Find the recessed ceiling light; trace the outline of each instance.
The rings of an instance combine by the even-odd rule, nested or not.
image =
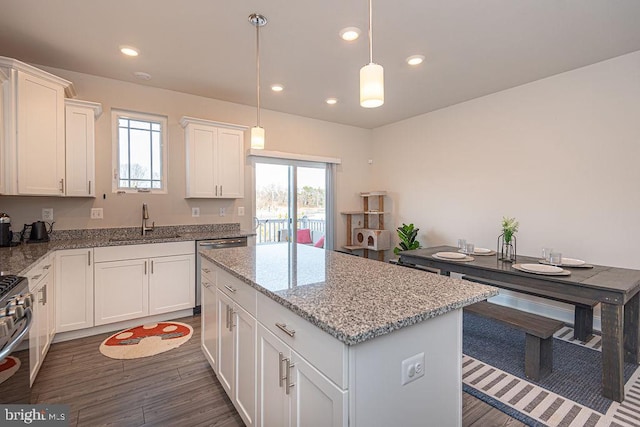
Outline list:
[[[356,27],[348,27],[341,30],[340,30],[339,34],[342,39],[346,41],[353,41],[357,39],[359,37],[360,33],[360,29]]]
[[[136,48],[132,46],[120,46],[120,50],[122,54],[127,55],[125,56],[135,57],[139,55],[139,50]]]
[[[141,80],[149,80],[151,79],[151,75],[149,73],[138,71],[139,72],[134,72],[133,75],[137,78]]]
[[[339,101],[335,98],[327,98],[326,101],[327,104],[332,105],[334,105]]]
[[[413,66],[421,64],[425,59],[425,56],[423,55],[412,55],[406,59],[406,61],[408,64]]]
[[[271,86],[271,90],[275,92],[282,92],[284,90],[284,86],[281,84],[274,84]]]

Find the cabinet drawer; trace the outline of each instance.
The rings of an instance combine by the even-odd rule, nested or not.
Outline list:
[[[307,360],[317,369],[329,378],[342,389],[347,389],[347,346],[291,311],[264,295],[259,293],[257,319],[269,330]],[[292,336],[276,325],[281,326],[291,332],[295,331]]]
[[[257,291],[253,288],[227,272],[219,268],[217,270],[217,288],[231,298],[254,317],[256,316],[256,297]]]
[[[98,247],[94,249],[95,262],[115,261],[122,260],[138,259],[154,257],[195,254],[195,245],[193,241],[185,241],[183,242],[153,243],[145,244],[129,245]]]
[[[25,274],[29,281],[30,290],[34,290],[33,286],[40,280],[50,272],[53,271],[53,261],[52,256],[48,255],[43,258],[33,267]]]
[[[216,285],[216,271],[218,268],[210,261],[206,259],[200,255],[199,255],[201,262],[201,274],[202,278],[212,284]]]

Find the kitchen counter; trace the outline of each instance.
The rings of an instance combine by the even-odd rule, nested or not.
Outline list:
[[[240,230],[239,224],[212,224],[206,225],[168,226],[158,227],[146,236],[140,235],[140,227],[75,230],[56,230],[51,234],[49,242],[35,243],[25,243],[12,247],[0,248],[0,273],[22,275],[37,261],[51,252],[57,250],[101,247],[173,242],[252,236],[256,232]]]
[[[347,345],[354,345],[443,314],[499,294],[496,288],[395,265],[302,245],[282,243],[268,245],[199,251],[204,257]]]

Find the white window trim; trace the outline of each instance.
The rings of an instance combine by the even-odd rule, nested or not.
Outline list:
[[[156,194],[168,194],[168,136],[167,117],[160,115],[143,113],[121,109],[112,109],[111,113],[112,127],[112,192],[120,194],[124,193],[129,194],[147,193]],[[162,164],[162,189],[138,189],[127,189],[118,187],[119,179],[119,143],[118,120],[120,116],[145,121],[160,122],[161,132]]]

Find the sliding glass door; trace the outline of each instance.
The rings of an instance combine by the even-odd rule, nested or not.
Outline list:
[[[333,215],[329,212],[332,206],[332,192],[331,165],[321,163],[269,158],[255,160],[255,213],[258,223],[256,244],[270,244],[287,241],[294,241],[298,243],[331,248],[332,240],[332,224],[328,224]]]

